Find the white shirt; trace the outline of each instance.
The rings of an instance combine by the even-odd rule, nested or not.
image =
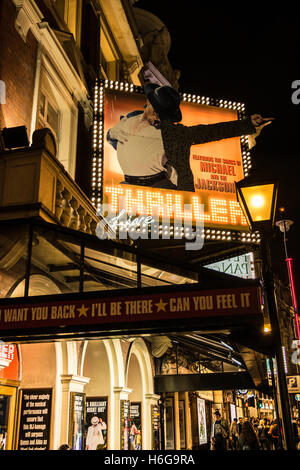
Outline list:
[[[123,143],[118,143],[117,150],[117,157],[124,175],[133,176],[150,176],[167,170],[163,165],[167,162],[164,150],[161,132],[161,130],[149,124],[147,120],[143,118],[143,114],[128,118],[124,117],[112,128],[114,136],[121,130],[126,132],[128,141]],[[177,173],[175,169],[171,167],[171,173],[169,176],[173,184],[177,184]]]
[[[89,450],[96,450],[98,444],[104,444],[104,441],[102,431],[103,430],[107,429],[106,423],[102,422],[103,423],[99,423],[95,426],[89,426],[87,435],[86,444],[89,448]]]

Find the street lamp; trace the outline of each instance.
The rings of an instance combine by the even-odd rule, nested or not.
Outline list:
[[[261,239],[260,245],[262,264],[262,274],[269,314],[272,333],[273,345],[273,350],[275,355],[277,366],[278,387],[282,414],[282,420],[285,443],[287,450],[295,449],[289,402],[289,398],[282,352],[281,338],[277,306],[275,295],[275,291],[274,278],[272,270],[269,242],[274,224],[276,205],[278,190],[278,182],[264,176],[261,172],[258,171],[235,183],[236,187],[236,192],[238,201],[252,231],[260,231]]]
[[[235,183],[238,201],[243,211],[249,225],[254,230],[258,230],[261,232],[271,231],[273,227],[274,223],[276,205],[278,189],[278,182],[264,177],[264,175],[257,172],[257,174],[252,174],[240,181]]]
[[[285,255],[289,280],[289,284],[294,312],[294,319],[297,339],[300,340],[300,328],[298,310],[297,304],[296,293],[294,282],[293,274],[292,265],[293,258],[288,256],[287,245],[287,239],[286,234],[289,230],[293,222],[292,220],[284,219],[276,222],[276,224],[283,233],[284,234],[283,241],[284,241]],[[281,213],[284,213],[284,208],[280,208]]]

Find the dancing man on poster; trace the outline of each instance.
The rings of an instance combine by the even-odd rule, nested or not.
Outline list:
[[[192,126],[186,126],[178,123],[183,119],[180,108],[181,95],[171,86],[161,86],[154,84],[146,84],[144,89],[147,100],[144,111],[135,111],[125,116],[113,127],[107,132],[107,140],[117,151],[117,157],[125,178],[124,184],[147,186],[158,188],[191,191],[195,191],[193,175],[190,166],[190,146],[245,135],[259,135],[262,128],[275,118],[264,118],[258,114],[251,115],[248,119],[205,125],[201,124]]]

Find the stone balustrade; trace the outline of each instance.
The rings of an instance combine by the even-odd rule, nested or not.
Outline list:
[[[49,222],[56,223],[69,228],[95,235],[96,227],[100,219],[96,214],[96,209],[88,198],[66,171],[63,166],[56,158],[56,148],[53,136],[48,129],[41,129],[34,132],[31,146],[26,148],[0,152],[0,220],[6,220],[19,219],[38,216]]]

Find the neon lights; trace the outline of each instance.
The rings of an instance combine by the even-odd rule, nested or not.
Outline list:
[[[184,196],[175,192],[174,195],[160,191],[147,188],[135,189],[120,185],[109,185],[104,187],[104,194],[107,204],[110,204],[113,211],[118,212],[124,208],[129,214],[136,213],[142,215],[150,215],[155,214],[160,217],[172,217],[179,219],[205,221],[220,224],[229,224],[234,225],[241,224],[246,226],[247,224],[239,205],[237,202],[226,199],[208,198],[209,208],[208,212],[201,211],[201,200],[200,196],[192,196],[190,199],[190,210],[184,210]],[[250,236],[248,233],[247,236],[250,242]],[[119,206],[123,201],[123,207]],[[246,233],[242,236],[246,237]]]
[[[211,197],[210,202],[212,218],[212,221],[218,223],[224,223],[228,224],[227,207],[227,200],[213,199]],[[220,215],[220,214],[224,214],[225,215]]]
[[[292,263],[293,259],[291,258],[287,258],[286,260],[287,264],[289,277],[291,289],[292,299],[295,317],[296,328],[297,332],[298,340],[300,340],[300,329],[298,312],[296,294],[293,276],[292,267]]]

